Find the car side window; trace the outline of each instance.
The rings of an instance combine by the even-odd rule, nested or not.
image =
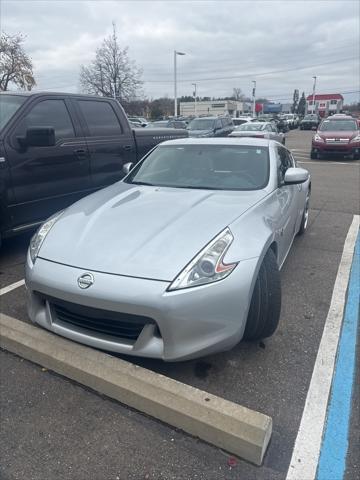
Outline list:
[[[274,133],[278,133],[278,129],[277,129],[276,125],[272,125],[272,130]]]
[[[122,130],[118,119],[110,103],[102,101],[92,100],[78,100],[78,104],[87,124],[90,136],[109,136],[122,134]]]
[[[220,128],[220,129],[222,128],[222,124],[220,119],[217,119],[215,123],[215,127],[216,129]]]
[[[277,153],[277,160],[278,182],[280,186],[284,183],[284,179],[285,175],[287,169],[293,167],[293,161],[290,154],[289,153],[285,148],[281,147],[277,147],[276,149]]]
[[[15,136],[25,137],[27,128],[36,127],[53,127],[55,131],[55,139],[56,141],[67,138],[74,138],[75,134],[74,127],[70,116],[64,101],[55,99],[49,99],[37,103],[25,116],[20,122],[15,132]]]

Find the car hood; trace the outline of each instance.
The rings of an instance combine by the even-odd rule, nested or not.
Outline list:
[[[266,190],[250,191],[220,191],[180,189],[166,187],[136,186],[120,182],[81,200],[67,209],[53,226],[40,249],[39,257],[52,261],[77,267],[82,269],[129,276],[171,281],[210,240],[248,209],[267,195]]]
[[[345,138],[350,140],[351,139],[355,137],[359,133],[356,131],[318,131],[319,137],[320,135],[323,139],[340,138]]]

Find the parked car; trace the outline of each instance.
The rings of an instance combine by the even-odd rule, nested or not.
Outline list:
[[[285,113],[282,117],[288,125],[290,130],[291,130],[298,127],[298,121],[297,116],[293,113]]]
[[[306,114],[300,123],[300,129],[303,130],[309,130],[316,129],[318,126],[320,122],[320,118],[318,115],[314,114]]]
[[[129,162],[136,162],[159,142],[169,139],[189,136],[186,130],[162,129],[155,131],[144,129],[132,129],[122,108],[115,99],[73,94],[47,93],[13,94],[1,93],[0,98],[0,238],[14,234],[39,224],[56,211],[66,207],[83,196],[118,181],[123,177],[122,166]]]
[[[142,127],[146,127],[148,123],[148,121],[142,117],[128,117],[129,122],[131,122],[135,124],[137,124]]]
[[[186,129],[187,125],[185,121],[179,120],[166,120],[162,121],[156,121],[148,123],[146,127],[149,128],[169,128]]]
[[[360,159],[360,130],[358,122],[352,116],[336,116],[334,115],[323,120],[312,140],[311,157],[313,159],[320,158],[326,155],[334,154],[341,155],[350,155],[355,159]]]
[[[274,140],[280,143],[285,144],[285,135],[281,132],[279,132],[276,126],[273,122],[261,122],[257,123],[253,122],[249,122],[234,128],[236,129],[228,136],[233,137],[243,137],[264,138]]]
[[[241,125],[245,123],[250,122],[254,119],[253,118],[249,116],[250,117],[240,117],[232,118],[233,123],[235,127]]]
[[[227,117],[199,117],[194,119],[188,124],[189,137],[224,137],[229,135],[234,129],[234,125],[231,118]]]
[[[279,132],[286,133],[289,131],[289,127],[287,121],[286,123],[285,119],[278,117],[272,117],[274,118],[270,121],[274,122]]]
[[[184,139],[164,142],[151,151],[123,180],[80,201],[49,219],[31,240],[26,267],[26,283],[28,291],[28,312],[32,321],[51,331],[79,342],[109,351],[172,361],[185,360],[229,349],[242,339],[255,340],[272,335],[277,327],[280,313],[281,291],[279,271],[285,260],[296,234],[306,231],[311,187],[309,173],[296,165],[290,151],[277,142],[261,139],[226,138],[222,139]]]

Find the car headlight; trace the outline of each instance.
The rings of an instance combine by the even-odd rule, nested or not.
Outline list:
[[[179,274],[167,289],[170,291],[192,287],[206,284],[218,281],[228,276],[236,266],[238,262],[229,264],[223,263],[223,259],[234,238],[229,228],[227,228],[218,235],[202,250],[196,256]]]
[[[313,140],[317,142],[324,142],[324,140],[319,134],[315,134]]]
[[[37,257],[42,244],[47,235],[57,220],[62,215],[63,211],[60,211],[50,217],[44,222],[33,236],[30,241],[29,251],[32,262],[34,263]]]
[[[357,135],[353,138],[350,140],[350,143],[356,142],[360,142],[360,134]]]

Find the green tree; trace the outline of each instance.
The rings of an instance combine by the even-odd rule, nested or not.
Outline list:
[[[305,115],[306,105],[305,93],[303,92],[302,91],[302,95],[299,101],[297,108],[297,114],[303,116]]]
[[[293,104],[291,108],[292,113],[296,113],[298,108],[299,96],[299,90],[297,89],[295,89],[293,95]]]
[[[30,90],[36,85],[35,79],[33,73],[33,66],[30,57],[26,54],[22,45],[25,39],[23,35],[19,33],[14,35],[9,35],[5,33],[2,33],[0,39],[0,91],[7,91],[12,84],[23,89]]]

